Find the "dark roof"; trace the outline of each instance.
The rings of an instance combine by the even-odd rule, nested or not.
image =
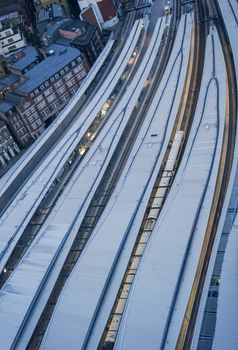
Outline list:
[[[11,85],[20,80],[20,77],[18,75],[14,74],[10,74],[0,79],[0,84],[4,85],[6,86]]]
[[[96,27],[89,25],[84,33],[79,36],[78,37],[74,39],[72,43],[74,43],[80,45],[85,45],[89,43],[93,35],[96,30]]]
[[[0,85],[0,91],[4,90],[6,87],[5,85],[1,84]]]
[[[61,37],[57,39],[55,43],[59,45],[67,46],[71,46],[70,44],[71,42],[72,41],[63,37]]]
[[[56,33],[58,34],[58,29],[59,29],[66,23],[72,21],[68,18],[64,18],[54,23],[50,26],[49,26],[47,31],[44,34],[45,37],[49,39],[53,38]]]
[[[6,101],[12,103],[13,105],[17,105],[19,106],[21,105],[23,101],[23,97],[14,94],[9,92],[9,93],[6,94]]]
[[[25,74],[25,77],[29,79],[17,88],[21,92],[30,93],[51,77],[58,72],[68,64],[78,57],[81,56],[81,52],[75,48],[62,46],[63,45],[52,44],[46,48],[47,52],[53,50],[54,54],[49,56]]]
[[[9,5],[2,7],[0,7],[0,16],[3,16],[9,14],[13,12],[20,11],[21,9],[21,8],[20,4],[9,4]]]
[[[17,60],[16,62],[11,64],[10,67],[20,70],[24,70],[26,68],[31,64],[35,62],[39,56],[37,51],[34,47],[30,46],[27,47],[21,51],[22,57]]]
[[[80,19],[76,19],[74,20],[68,21],[62,24],[58,29],[62,29],[71,32],[76,32],[78,28],[81,32],[81,34],[76,38],[72,41],[80,45],[84,45],[90,42],[92,36],[97,29],[96,28],[96,27],[86,22],[80,20]]]
[[[50,6],[40,10],[38,14],[38,21],[39,23],[45,21],[51,20],[58,17],[65,17],[65,12],[62,6],[57,4],[54,4]]]
[[[13,108],[13,105],[11,103],[4,101],[0,101],[0,112],[1,112],[5,113]]]
[[[82,33],[79,37],[85,36],[83,37],[87,38],[91,38],[92,34],[98,29],[96,27],[88,23],[89,22],[82,21],[79,19],[75,19],[70,23],[65,26],[65,29],[71,31],[75,31],[75,28],[77,28],[81,29]]]

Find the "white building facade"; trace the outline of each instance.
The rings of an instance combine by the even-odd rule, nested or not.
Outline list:
[[[10,54],[26,46],[26,43],[23,35],[20,31],[18,27],[13,27],[13,26],[9,24],[5,25],[0,22],[0,55],[4,56],[5,57],[9,56]]]

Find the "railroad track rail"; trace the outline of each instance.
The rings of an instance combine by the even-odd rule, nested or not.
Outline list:
[[[142,112],[140,117],[138,117],[138,111],[135,109],[130,121],[130,125],[127,127],[125,132],[122,136],[120,151],[117,150],[117,155],[112,157],[113,161],[108,167],[109,171],[105,174],[101,184],[95,194],[88,211],[85,216],[85,218],[80,228],[76,238],[66,259],[65,264],[68,268],[63,268],[58,279],[36,328],[28,347],[31,349],[38,347],[49,322],[60,293],[64,286],[67,276],[69,276],[81,253],[95,226],[102,214],[106,205],[109,200],[119,178],[129,154],[135,141],[146,114],[148,108],[147,104]],[[70,264],[72,260],[72,253],[74,256],[74,265]],[[158,66],[154,63],[154,67]]]
[[[216,185],[216,189],[213,200],[213,205],[210,214],[210,218],[205,237],[192,289],[191,293],[177,345],[177,350],[184,349],[189,349],[191,346],[203,289],[209,264],[217,229],[226,193],[232,166],[234,151],[236,134],[237,98],[237,88],[235,78],[236,77],[233,58],[229,48],[229,39],[227,35],[218,5],[216,0],[209,0],[209,6],[213,16],[215,18],[214,22],[218,31],[222,47],[226,65],[228,82],[228,106],[226,118],[226,129],[224,134],[222,154],[220,164],[219,174]]]

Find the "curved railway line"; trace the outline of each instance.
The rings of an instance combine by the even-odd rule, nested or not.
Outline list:
[[[121,329],[118,343],[116,349],[126,349],[132,347],[133,341],[138,349],[143,349],[148,342],[151,349],[162,348],[174,348],[171,342],[179,332],[179,326],[182,319],[178,314],[183,316],[183,310],[186,306],[185,301],[185,293],[189,296],[192,280],[187,280],[185,284],[186,292],[180,293],[178,302],[177,292],[184,280],[183,276],[183,268],[187,259],[190,241],[192,238],[195,224],[193,218],[198,217],[206,191],[216,151],[217,143],[218,128],[215,98],[211,107],[209,100],[212,96],[217,96],[217,87],[215,78],[209,86],[209,78],[213,76],[211,55],[206,73],[211,72],[208,77],[207,73],[203,82],[202,94],[199,100],[199,108],[196,114],[192,131],[181,165],[176,176],[176,180],[166,201],[154,233],[148,247],[131,292],[128,305]],[[205,109],[205,119],[201,122],[200,110]],[[150,327],[150,318],[155,321],[158,317],[158,323]],[[191,219],[186,214],[191,205]],[[225,81],[224,74],[219,74],[220,80]],[[188,163],[186,159],[190,158],[192,146],[194,148],[192,156]],[[218,170],[218,155],[214,170]],[[209,39],[209,51],[208,58],[212,49]],[[199,158],[197,150],[201,147],[201,155]],[[180,178],[185,180],[181,180],[181,186],[177,186]],[[194,184],[196,184],[196,190],[191,191]],[[205,91],[208,83],[209,94]],[[222,134],[222,129],[218,138],[221,140]],[[210,194],[209,199],[211,204],[212,197]],[[211,124],[211,134],[208,133]],[[143,329],[140,335],[136,333]],[[177,228],[176,221],[180,220]],[[209,114],[210,110],[212,115],[212,120]],[[173,312],[173,319],[171,328],[171,321]],[[170,329],[170,336],[166,337]],[[225,84],[223,82],[223,95]],[[225,115],[223,107],[223,120]],[[194,147],[194,139],[197,139]],[[205,149],[209,151],[207,156]],[[210,172],[208,167],[210,163]],[[175,317],[177,322],[173,321]]]
[[[0,256],[0,261],[4,258],[4,254],[9,250],[9,246],[21,230],[23,225],[25,226],[24,232],[21,235],[16,243],[16,246],[9,257],[0,276],[0,287],[5,282],[12,272],[26,250],[36,236],[45,221],[58,198],[67,184],[70,180],[72,176],[83,159],[85,154],[82,156],[78,153],[78,159],[71,164],[72,170],[68,176],[64,180],[63,189],[61,184],[58,185],[58,192],[57,190],[57,186],[54,186],[54,191],[56,189],[56,194],[54,200],[52,200],[52,193],[48,192],[49,196],[45,195],[39,204],[36,209],[36,202],[41,199],[45,192],[45,187],[49,187],[52,182],[52,178],[48,179],[48,180],[44,188],[39,192],[35,201],[33,205],[29,208],[18,227],[14,233],[9,239],[8,243],[6,245],[2,250]],[[63,144],[64,149],[58,163],[59,164],[54,172],[56,178],[60,168],[62,168],[62,164],[59,163],[64,157],[71,145],[77,137],[80,131],[87,119],[84,120],[80,129],[73,134],[70,135],[70,144],[65,148]],[[29,220],[28,216],[34,208],[35,214],[29,223],[26,226],[25,221]],[[49,162],[42,170],[38,177],[39,178],[49,166]],[[81,138],[75,149],[79,148],[82,143],[82,139]],[[67,170],[68,163],[68,159],[64,165]],[[83,139],[87,139],[88,130],[83,138]],[[96,129],[102,128],[100,125]],[[39,216],[39,212],[41,215],[42,211],[44,214]],[[103,119],[102,123],[105,123],[105,120]],[[93,141],[94,141],[98,138],[95,137]],[[67,143],[68,139],[64,142]],[[73,135],[75,135],[73,139],[72,138]],[[88,118],[90,115],[88,113]],[[72,157],[70,155],[69,159]],[[47,204],[50,203],[50,206]]]
[[[108,201],[126,161],[129,153],[135,140],[145,116],[148,108],[148,103],[141,113],[142,117],[138,118],[131,118],[133,123],[126,130],[130,130],[129,135],[124,134],[121,140],[127,139],[126,150],[124,141],[121,142],[124,146],[116,157],[113,157],[113,163],[109,165],[109,174],[105,174],[102,180],[102,183],[96,192],[89,209],[85,216],[85,219],[81,226],[73,244],[67,257],[64,265],[46,306],[36,327],[31,340],[28,346],[29,349],[38,348],[53,311],[56,303],[60,295],[60,293],[69,275],[77,261],[91,233],[102,213],[105,206]],[[159,69],[158,75],[157,86],[163,74],[164,64],[163,68]],[[74,259],[74,265],[71,264],[72,259],[71,257],[73,253]],[[102,202],[98,203],[98,198],[103,198]],[[116,164],[116,171],[111,172]],[[156,70],[156,63],[152,69],[152,70]],[[90,225],[88,225],[88,218],[90,218]],[[97,208],[97,212],[95,214],[95,208]],[[167,50],[164,50],[166,53],[167,58]],[[157,90],[154,88],[153,93]],[[149,96],[149,100],[153,99]],[[166,41],[170,43],[170,40]],[[118,162],[118,156],[120,160]],[[90,214],[92,210],[93,214]],[[163,59],[160,60],[164,62]]]
[[[52,300],[54,300],[56,299],[52,297]],[[181,64],[181,63],[180,62],[180,64]],[[57,291],[57,288],[56,289]],[[44,319],[44,318],[43,317],[43,319]]]
[[[225,198],[227,188],[231,171],[235,144],[237,116],[237,94],[236,77],[233,58],[229,48],[229,41],[220,11],[216,0],[210,0],[209,3],[213,16],[217,18],[215,22],[220,39],[224,55],[226,65],[228,82],[228,103],[229,105],[226,117],[226,121],[225,125],[226,129],[224,134],[222,154],[220,163],[219,176],[216,185],[216,189],[213,200],[213,205],[210,214],[210,218],[205,237],[199,261],[190,296],[177,344],[176,350],[187,349],[191,347],[196,321],[205,280],[215,238],[220,216]]]
[[[195,36],[194,41],[199,44],[194,46],[193,47],[194,52],[190,55],[193,56],[192,65],[192,70],[190,82],[184,110],[178,121],[175,125],[172,135],[174,135],[176,130],[183,129],[188,136],[192,124],[194,112],[195,112],[200,89],[203,69],[203,65],[205,53],[206,40],[200,40],[205,37],[209,27],[205,24],[202,26],[199,25],[200,20],[204,15],[204,8],[198,5],[198,11],[199,15],[196,21],[195,30]],[[106,333],[112,329],[112,338],[115,338],[115,333],[118,326],[113,324],[115,323],[114,319],[118,319],[119,315],[117,313],[120,308],[119,304],[124,297],[121,296],[125,294],[125,287],[128,295],[128,287],[126,288],[128,284],[128,274],[131,270],[131,266],[133,262],[134,257],[138,257],[136,253],[140,244],[140,238],[138,238],[132,254],[117,297],[107,324],[105,331],[103,335],[98,349],[102,349],[113,348],[113,343],[107,344],[111,336]],[[142,226],[145,229],[140,229],[139,237],[142,236],[145,231],[148,235],[149,230],[147,227],[148,221],[147,216],[151,206],[148,206],[143,222]],[[178,21],[182,9],[177,4],[177,16],[174,16],[174,22]],[[158,185],[155,187],[152,193],[152,198],[154,198]],[[165,164],[168,156],[168,151],[165,160],[164,158],[163,164]],[[161,174],[155,183],[159,183]],[[165,341],[167,332],[165,332],[164,342]],[[159,174],[163,172],[162,168]],[[187,145],[185,141],[184,146]],[[123,304],[124,306],[125,301],[124,299]]]
[[[81,237],[84,237],[83,231],[85,231],[84,227],[88,224],[83,223],[80,231],[73,244],[71,251],[68,256],[65,262],[66,270],[64,267],[57,281],[54,289],[49,299],[46,307],[36,328],[32,338],[28,346],[29,349],[36,348],[40,345],[40,340],[42,337],[49,321],[54,308],[54,306],[59,296],[64,284],[67,277],[72,269],[72,264],[70,267],[69,261],[71,260],[71,256],[72,252],[78,251],[78,257],[82,249],[79,250],[76,248],[80,246]],[[96,216],[94,212],[95,221],[90,226],[90,230],[91,232],[101,214],[106,203],[110,199],[110,194],[115,185],[115,182],[119,175],[118,171],[113,177],[109,176],[110,180],[114,180],[107,186],[105,191],[105,181],[104,184],[103,189],[99,186],[100,190],[95,193],[95,198],[92,202],[91,207],[95,209],[95,206],[97,206],[98,202],[97,198],[101,197],[101,193],[108,193],[104,198],[104,203],[100,203],[99,210]],[[161,79],[169,56],[169,53],[172,49],[173,38],[171,37],[172,33],[170,33],[170,40],[167,40],[167,43],[164,55],[162,60],[163,64],[159,71],[159,75],[157,78],[157,83],[156,88]],[[133,143],[132,140],[127,144],[128,148],[126,153],[122,158],[123,161],[119,163],[118,169],[123,168],[122,164],[127,158],[128,151],[131,147]],[[133,131],[133,139],[135,139],[139,129],[139,125],[141,124],[142,120],[141,120]],[[145,115],[148,108],[148,104],[143,110],[142,115]],[[86,213],[85,218],[91,217],[90,213]],[[148,101],[152,99],[151,95],[148,99]],[[153,93],[157,90],[154,88]],[[84,239],[83,246],[86,242]],[[88,238],[90,236],[87,234]],[[96,205],[95,203],[96,198]]]
[[[139,74],[132,69],[129,74],[129,78],[122,88],[126,95],[126,88],[133,84],[134,76],[138,80],[136,85],[131,86],[131,97],[124,103],[123,97],[119,94],[107,116],[99,126],[95,119],[83,134],[82,129],[92,114],[88,112],[87,116],[81,124],[62,145],[65,149],[61,152],[60,159],[52,172],[55,181],[62,168],[72,168],[69,173],[64,173],[61,184],[52,186],[53,180],[48,178],[45,185],[37,195],[37,204],[30,204],[30,208],[25,214],[19,226],[9,239],[7,244],[0,253],[0,267],[3,260],[5,266],[0,272],[0,288],[3,294],[3,301],[18,300],[10,297],[4,299],[4,294],[8,294],[10,289],[16,289],[18,279],[24,269],[24,257],[27,265],[28,256],[24,254],[32,249],[37,242],[36,238],[38,233],[41,239],[41,228],[48,228],[44,225],[54,224],[53,207],[59,208],[65,190],[69,190],[76,182],[80,182],[80,177],[87,168],[96,156],[98,150],[103,149],[103,145],[107,147],[105,154],[101,155],[101,164],[95,177],[92,176],[92,181],[87,179],[88,192],[83,198],[80,207],[76,207],[77,214],[71,220],[68,230],[59,234],[58,245],[52,244],[52,252],[47,253],[50,258],[45,259],[36,274],[38,280],[32,287],[22,293],[26,299],[22,298],[24,305],[17,316],[14,324],[19,325],[9,333],[9,339],[5,341],[11,344],[11,349],[22,348],[24,345],[27,350],[43,349],[45,345],[44,341],[48,327],[53,323],[56,312],[56,305],[60,302],[60,298],[64,295],[63,291],[73,274],[76,265],[85,247],[91,236],[95,235],[109,222],[108,218],[123,189],[130,175],[130,171],[136,163],[136,157],[142,150],[147,136],[158,136],[151,134],[150,128],[155,118],[167,86],[169,86],[169,80],[176,75],[176,81],[173,86],[174,93],[169,92],[172,96],[167,118],[162,125],[164,132],[161,131],[160,149],[152,164],[150,162],[147,168],[152,167],[146,181],[142,178],[146,184],[140,192],[135,206],[128,207],[133,211],[122,238],[115,236],[115,240],[119,242],[115,256],[109,257],[108,262],[112,261],[104,271],[100,271],[99,294],[98,298],[88,298],[92,303],[91,310],[89,307],[90,320],[82,321],[86,337],[82,341],[82,349],[87,349],[90,342],[91,333],[95,331],[94,327],[101,310],[106,303],[107,293],[110,293],[110,288],[115,289],[112,293],[114,297],[113,301],[108,302],[110,308],[105,319],[104,331],[99,334],[101,338],[97,350],[104,350],[124,348],[130,344],[132,334],[138,334],[138,325],[132,327],[135,308],[138,304],[138,297],[143,280],[143,273],[148,272],[151,265],[157,261],[150,258],[146,260],[149,248],[152,244],[161,243],[161,248],[157,247],[161,257],[159,261],[163,270],[164,258],[162,252],[162,247],[167,241],[162,239],[165,234],[166,224],[163,220],[168,216],[167,220],[171,221],[173,210],[175,211],[177,204],[182,202],[186,195],[181,195],[183,188],[184,194],[189,189],[188,180],[198,159],[198,167],[202,168],[204,160],[196,157],[196,153],[199,148],[207,148],[208,152],[205,156],[206,167],[198,175],[193,184],[197,183],[197,191],[191,198],[191,212],[195,214],[184,228],[185,233],[181,235],[177,249],[179,266],[175,267],[175,261],[168,269],[168,275],[171,279],[163,288],[159,289],[156,282],[153,286],[162,302],[164,290],[169,296],[164,298],[164,308],[160,306],[163,319],[160,323],[159,338],[160,349],[165,349],[172,341],[176,350],[186,350],[191,348],[203,292],[220,218],[226,196],[232,169],[236,139],[238,103],[237,98],[237,86],[235,66],[228,35],[217,0],[196,0],[194,5],[195,21],[192,45],[190,49],[190,60],[187,70],[187,81],[181,90],[180,76],[185,77],[183,66],[184,51],[187,28],[188,15],[185,16],[183,32],[180,49],[171,65],[171,69],[167,67],[174,46],[182,13],[188,10],[187,6],[183,9],[181,0],[174,0],[174,11],[170,25],[164,31],[163,39],[157,47],[156,43],[161,34],[162,20],[154,43],[147,64],[152,57],[149,75],[144,86],[138,93],[135,105],[133,97],[143,76],[147,72],[145,63]],[[169,160],[173,140],[175,140],[179,132],[181,137],[173,170],[170,175],[171,178],[164,193],[164,197],[161,201],[152,225],[149,215],[154,209],[155,198],[158,191],[159,184],[163,183],[163,175]],[[146,188],[149,188],[148,195],[150,199],[145,205],[146,210],[139,224],[136,238],[128,254],[129,258],[124,263],[124,268],[117,282],[112,286],[113,279],[124,253],[126,242],[142,203],[145,197]],[[204,230],[204,238],[200,238],[202,248],[198,250],[196,263],[191,269],[195,271],[188,278],[185,273],[188,266],[194,238],[200,225]],[[222,68],[225,61],[227,80],[226,113],[220,114],[220,103],[219,99],[220,86],[223,86],[224,74],[216,75],[216,68],[222,61]],[[147,38],[143,37],[144,34],[140,32],[138,41],[136,41],[137,47],[139,41],[145,39],[146,44],[142,50],[141,56],[135,58],[138,68],[142,61],[150,42],[154,28],[154,23],[147,28]],[[141,16],[140,12],[130,14],[125,21],[125,26],[119,34],[124,35],[132,26],[136,18]],[[142,126],[151,107],[153,111],[153,101],[163,81],[161,97],[154,103],[156,107],[147,124]],[[215,52],[217,46],[222,47],[224,59],[216,62]],[[38,181],[52,160],[48,158],[44,168],[36,172],[37,176],[34,181]],[[133,280],[132,265],[136,265],[135,272],[138,266],[142,269],[137,274],[137,283],[132,284]],[[105,127],[106,121],[112,116],[114,111],[118,111],[111,127]],[[176,325],[174,333],[173,317],[176,311],[182,321]],[[118,41],[118,51],[113,57],[115,63],[124,47]],[[182,288],[186,289],[183,305],[178,308]],[[212,74],[204,79],[204,66],[205,62],[209,62],[207,70]],[[159,225],[155,225],[163,204],[165,208]],[[28,261],[29,265],[37,264],[37,249],[33,258]],[[202,217],[204,207],[209,209],[208,221]],[[95,86],[91,96],[96,97],[100,92],[99,88]],[[157,233],[159,227],[163,236],[161,241],[157,241]],[[180,102],[176,100],[177,90],[181,91],[182,98]],[[15,278],[11,279],[13,271],[20,266],[19,271]],[[177,115],[171,115],[175,106],[179,106]],[[6,327],[10,328],[12,312],[7,319],[8,323]],[[7,252],[13,241],[15,245],[7,257]],[[171,188],[176,173],[178,182]],[[128,49],[130,49],[137,32],[136,28],[134,35]],[[98,107],[96,102],[92,107],[91,112],[95,111]],[[99,74],[101,81],[105,75],[101,70]],[[8,189],[0,199],[4,202],[4,198],[8,193]],[[158,338],[156,344],[155,337],[150,343],[158,345]],[[157,56],[151,56],[156,47]],[[189,286],[183,281],[187,279],[191,282]],[[224,126],[221,122],[221,116],[225,118]],[[153,239],[149,237],[155,227]],[[214,177],[217,173],[216,182],[211,183]],[[90,106],[90,102],[84,105],[85,109]],[[160,166],[157,164],[160,157],[162,162]],[[88,263],[87,257],[81,265]],[[148,285],[151,280],[144,277]],[[144,310],[146,315],[151,306]],[[138,20],[137,30],[142,22]],[[100,95],[99,101],[108,89]],[[143,256],[143,264],[138,265]],[[118,310],[123,310],[118,318]],[[208,134],[203,135],[206,127]],[[128,308],[124,315],[125,304]],[[218,36],[222,46],[218,45]],[[82,136],[79,142],[78,138],[81,132]],[[71,149],[71,155],[65,159]],[[217,31],[213,30],[212,26],[216,26]],[[110,97],[113,93],[115,87],[111,90]],[[160,276],[159,267],[156,275]],[[125,322],[128,328],[125,333]],[[155,297],[152,292],[151,301]],[[37,305],[41,298],[41,306]],[[127,69],[126,65],[121,76]],[[212,57],[206,54],[212,52]],[[208,108],[211,114],[206,114]],[[89,135],[94,135],[90,141]],[[114,192],[115,200],[111,197]],[[165,201],[169,193],[168,202]],[[22,226],[26,227],[22,233]],[[174,226],[170,226],[171,233]],[[144,243],[145,232],[147,237]],[[3,316],[0,321],[3,325]],[[175,120],[173,126],[169,125]],[[135,143],[138,148],[134,150]],[[203,81],[208,81],[207,86]],[[184,215],[181,220],[186,220]],[[6,310],[0,305],[1,310]],[[222,139],[222,145],[218,142]],[[83,153],[79,152],[83,147]],[[145,248],[147,253],[143,255]],[[153,249],[149,252],[153,255]],[[120,304],[123,300],[123,308]],[[140,0],[135,1],[138,5]],[[210,96],[212,102],[208,101]],[[201,112],[199,115],[198,106]],[[210,136],[211,140],[206,141]],[[81,163],[82,168],[78,169]],[[75,313],[75,320],[78,320]],[[218,77],[222,77],[221,82]],[[106,238],[102,235],[102,240]],[[82,216],[79,221],[79,215]],[[163,273],[161,278],[163,282]],[[144,132],[143,136],[140,131]],[[77,146],[73,148],[76,144],[77,139]],[[170,141],[168,145],[168,137]],[[128,280],[130,285],[128,288]]]

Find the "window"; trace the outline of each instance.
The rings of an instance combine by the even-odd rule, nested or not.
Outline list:
[[[70,79],[70,77],[71,79],[73,75],[71,71],[70,74],[69,72],[66,76],[65,74],[64,80],[66,81]]]
[[[68,87],[71,87],[76,83],[74,78],[73,78],[66,83]]]
[[[14,42],[14,39],[12,38],[10,38],[6,41],[8,41],[8,43],[10,43]]]
[[[51,77],[50,80],[52,82],[54,82],[55,78],[54,80],[54,77]]]
[[[86,76],[86,71],[84,70],[82,71],[76,75],[77,79],[80,80]]]
[[[34,91],[35,94],[38,94],[39,92],[38,88],[37,90],[36,88]]]
[[[69,91],[73,94],[76,93],[78,89],[78,88],[79,87],[75,86]]]
[[[25,109],[30,106],[30,102],[26,102],[25,101],[24,106]]]
[[[30,95],[30,98],[32,98],[34,97],[34,93],[32,93],[34,92],[30,93],[29,97]]]
[[[44,85],[41,85],[40,88],[40,90],[44,90]]]
[[[51,87],[45,91],[44,94],[46,96],[50,95],[53,91],[53,88]]]
[[[49,113],[49,108],[47,108],[40,113],[41,117],[47,117]]]
[[[60,103],[57,99],[54,103],[53,102],[51,106],[55,109],[57,109],[60,105]]]
[[[48,87],[49,86],[49,82],[47,80],[44,85],[46,86],[44,87]]]
[[[63,82],[61,78],[59,81],[54,84],[54,87],[57,88],[61,86],[62,86]]]
[[[47,100],[48,100],[49,103],[53,101],[55,98],[56,100],[56,96],[54,92],[52,95],[48,96]]]
[[[72,67],[74,67],[76,65],[75,61],[74,61],[71,63]]]
[[[5,33],[7,37],[8,36],[12,35],[12,32],[9,30],[8,29]]]
[[[65,70],[66,73],[69,69],[66,65]]]
[[[37,107],[40,111],[41,110],[46,106],[46,102],[44,101],[43,101],[37,105]]]
[[[28,117],[31,115],[31,111],[29,110],[28,109],[25,113],[25,116]]]
[[[57,72],[55,75],[56,80],[57,79],[59,78],[59,74]]]
[[[61,70],[60,73],[62,75],[64,75],[64,70]]]
[[[60,87],[57,91],[58,94],[63,94],[66,90],[65,86],[61,86],[63,87]]]
[[[37,125],[38,124],[34,123],[32,124],[31,125],[32,129],[35,130],[37,129]]]
[[[82,70],[84,67],[83,63],[82,63],[78,65],[74,70],[75,74],[76,73]]]
[[[67,101],[69,97],[69,95],[67,91],[65,94],[61,96],[61,102],[63,103]]]
[[[8,48],[9,50],[13,50],[17,48],[17,46],[15,45],[13,45]]]
[[[42,94],[40,95],[34,99],[34,103],[36,103],[36,104],[40,102],[41,100],[42,102],[43,96]]]

